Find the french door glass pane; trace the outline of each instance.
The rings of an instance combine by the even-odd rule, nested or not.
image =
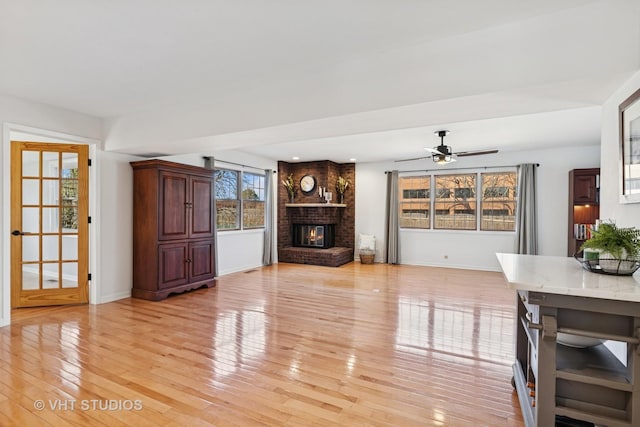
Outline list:
[[[78,225],[78,208],[74,207],[62,207],[62,227],[64,232],[77,231]]]
[[[78,262],[66,262],[62,264],[63,272],[62,284],[62,288],[74,288],[78,286]]]
[[[23,250],[22,258],[23,262],[39,261],[39,236],[22,236],[22,252]]]
[[[77,204],[78,184],[78,179],[62,179],[62,204],[67,205],[73,205]]]
[[[40,193],[39,186],[40,181],[37,179],[22,179],[22,205],[39,205],[40,201],[39,196]]]
[[[46,179],[42,181],[43,185],[43,192],[42,205],[59,205],[59,180]]]
[[[35,290],[40,289],[40,283],[39,264],[23,264],[22,269],[22,289],[27,290]]]
[[[68,261],[77,260],[78,258],[78,242],[77,235],[63,235],[62,240],[62,260]]]
[[[59,152],[42,152],[43,161],[42,176],[44,177],[48,177],[59,178]]]
[[[22,231],[26,233],[39,233],[39,208],[35,207],[22,207]]]
[[[78,153],[63,153],[63,162],[62,169],[61,178],[77,178],[78,170]]]
[[[42,229],[43,233],[51,233],[59,231],[59,220],[58,216],[59,214],[59,210],[56,206],[56,208],[42,208]]]
[[[22,151],[22,176],[39,177],[39,160],[40,162],[39,152],[35,151]]]
[[[43,266],[43,283],[42,285],[43,289],[57,289],[59,286],[59,267],[58,263],[44,263]]]
[[[53,261],[59,259],[59,252],[58,248],[59,236],[55,235],[53,236],[42,236],[43,256],[43,261]]]

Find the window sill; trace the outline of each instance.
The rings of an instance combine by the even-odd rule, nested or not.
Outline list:
[[[337,207],[341,207],[343,208],[347,206],[346,204],[332,203],[285,203],[286,208],[287,207],[319,207],[324,208]]]
[[[264,233],[264,228],[251,228],[253,229],[237,230],[217,230],[218,235],[219,234],[221,233],[225,235],[244,234],[260,234]]]

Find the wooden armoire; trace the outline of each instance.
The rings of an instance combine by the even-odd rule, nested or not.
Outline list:
[[[133,280],[132,297],[152,300],[162,300],[172,293],[177,293],[205,286],[210,287],[215,285],[215,233],[213,189],[213,170],[205,168],[154,159],[150,160],[131,162],[134,178],[133,229]]]

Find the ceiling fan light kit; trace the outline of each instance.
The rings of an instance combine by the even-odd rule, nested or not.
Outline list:
[[[440,164],[444,164],[457,161],[450,155],[438,154],[432,154],[432,159],[435,163]]]

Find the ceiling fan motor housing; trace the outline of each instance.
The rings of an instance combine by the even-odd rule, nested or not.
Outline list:
[[[441,154],[446,155],[451,155],[452,153],[452,151],[451,146],[441,145],[440,145],[436,147],[436,150],[440,152]]]

